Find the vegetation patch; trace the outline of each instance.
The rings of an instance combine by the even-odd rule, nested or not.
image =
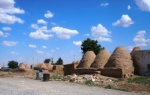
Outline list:
[[[119,78],[116,80],[113,81],[116,82],[120,82],[125,80],[123,78]]]
[[[109,84],[110,85],[105,86],[106,89],[112,89],[116,90],[129,92],[129,90],[125,89],[118,88],[114,88],[113,86]]]
[[[149,79],[150,77],[143,76],[141,77],[133,78],[129,78],[128,81],[128,83],[134,83],[146,85],[150,85],[150,80]]]
[[[50,76],[50,79],[55,79],[53,80],[61,79],[61,77],[57,75],[54,75]]]
[[[94,84],[92,80],[86,80],[85,83],[87,85],[92,86]]]

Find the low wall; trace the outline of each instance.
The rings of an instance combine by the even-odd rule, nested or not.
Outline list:
[[[64,65],[64,70],[63,68],[64,74],[65,75],[69,75],[73,74],[75,69],[75,65],[73,64],[66,64],[68,65]]]
[[[91,68],[87,69],[82,68],[78,68],[73,71],[77,74],[94,74],[97,69],[92,68],[91,70]]]
[[[107,76],[110,77],[123,78],[124,76],[123,77],[123,73],[122,69],[118,68],[103,68],[105,69],[100,69],[101,73],[101,75]]]

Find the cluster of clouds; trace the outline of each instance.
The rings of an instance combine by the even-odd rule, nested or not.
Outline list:
[[[23,9],[17,8],[13,5],[15,5],[15,1],[13,0],[0,0],[0,23],[9,24],[13,24],[17,22],[23,24],[21,23],[25,23],[23,22],[25,21],[20,18],[14,15],[19,14],[24,14],[25,12]]]
[[[57,37],[57,38],[62,39],[70,39],[72,35],[73,36],[78,34],[80,33],[76,30],[74,30],[58,26],[53,27],[50,29],[47,28],[47,26],[48,22],[42,19],[38,19],[36,24],[31,24],[31,28],[35,29],[35,30],[34,32],[30,32],[29,36],[32,38],[37,39],[41,39],[48,40],[50,38],[54,37],[55,34]],[[44,14],[45,19],[46,18],[52,18],[54,15],[52,12],[48,11]]]
[[[139,31],[138,31],[136,35],[133,39],[134,45],[130,46],[127,47],[129,51],[133,51],[131,50],[136,46],[144,47],[149,45],[148,44],[150,43],[150,38],[146,38],[145,35],[146,37],[146,31],[145,30],[141,30]]]
[[[53,13],[50,11],[46,11],[46,12],[43,17],[45,17],[42,19],[38,19],[35,24],[31,24],[31,28],[33,29],[33,32],[30,32],[29,36],[32,38],[37,39],[42,39],[47,40],[54,37],[56,35],[57,38],[62,39],[70,39],[71,37],[76,35],[80,33],[76,30],[74,29],[64,28],[66,27],[56,26],[56,24],[57,23],[52,23],[54,26],[49,29],[48,26],[48,22],[46,20],[52,18],[54,17],[54,13]],[[18,23],[23,24],[24,22],[24,20],[15,15],[21,14],[25,14],[25,11],[22,9],[15,7],[15,1],[13,0],[0,0],[0,23],[7,24],[13,24]],[[104,25],[100,24],[96,25],[98,26],[92,26],[91,29],[91,36],[90,34],[86,34],[86,36],[90,36],[94,37],[94,39],[99,41],[102,42],[112,42],[111,35],[111,31],[108,30]],[[136,24],[128,14],[122,14],[120,18],[112,23],[113,26],[121,26],[125,28],[130,27],[130,25]],[[136,36],[134,37],[133,41],[136,47],[137,46],[147,46],[147,42],[148,44],[150,41],[150,39],[145,39],[146,31],[144,30],[140,31],[138,31]],[[150,4],[149,0],[135,0],[135,2],[139,8],[141,10],[150,12]],[[1,31],[0,29],[0,37],[8,37],[9,33],[2,32],[5,31],[9,31],[13,30],[9,27],[3,27]],[[4,41],[1,43],[5,46],[14,46],[18,44],[18,42],[14,41]],[[79,46],[83,43],[80,41],[73,41],[73,44]],[[101,3],[100,6],[105,7],[109,6],[109,3]],[[33,44],[32,44],[27,45],[31,48],[37,48],[37,46]],[[126,9],[131,10],[131,6],[129,4]],[[39,50],[35,51],[40,54],[44,53],[43,52]],[[42,46],[42,48],[47,48],[46,46]],[[129,48],[132,48],[134,46],[129,46]],[[10,53],[14,54],[16,53],[12,52]],[[47,19],[45,20],[43,19]]]

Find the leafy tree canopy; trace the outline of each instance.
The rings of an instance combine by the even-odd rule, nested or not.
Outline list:
[[[60,57],[55,64],[56,65],[63,65],[63,60],[60,58],[62,57]]]
[[[44,63],[48,63],[46,64],[50,63],[51,60],[50,59],[46,59],[45,58]]]
[[[99,51],[104,49],[104,46],[103,48],[100,44],[99,45],[97,40],[92,40],[89,38],[88,38],[82,42],[81,47],[82,53],[84,54],[88,51],[93,51],[96,55],[100,52]]]
[[[10,68],[14,69],[18,67],[18,62],[14,61],[9,61],[8,64],[9,68]]]

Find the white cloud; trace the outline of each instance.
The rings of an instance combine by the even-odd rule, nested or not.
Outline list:
[[[73,41],[73,44],[79,46],[81,46],[82,42],[80,41]]]
[[[110,37],[111,35],[110,36],[111,32],[106,29],[102,24],[98,24],[98,26],[92,26],[91,30],[92,32],[92,36],[94,36],[96,40],[104,42],[104,41],[109,42],[111,42],[112,41]]]
[[[40,18],[37,22],[38,24],[42,24],[46,25],[47,23],[45,20],[41,19]]]
[[[2,30],[6,31],[10,31],[12,29],[9,27],[3,27]]]
[[[127,48],[130,53],[132,51],[134,47],[132,46],[128,46]]]
[[[15,14],[23,14],[26,12],[24,10],[19,8],[15,8],[14,3],[15,5],[15,1],[13,0],[0,0],[0,23],[9,24],[13,24],[17,22],[19,23],[23,23],[24,21],[21,19],[15,16]]]
[[[131,8],[130,4],[129,6],[128,4],[127,9],[130,10]]]
[[[31,27],[35,29],[38,29],[40,27],[36,24],[31,24]]]
[[[135,0],[136,3],[139,8],[143,11],[149,11],[150,13],[150,0]]]
[[[4,37],[8,37],[9,33],[3,33],[0,29],[0,36]]]
[[[126,14],[122,15],[120,19],[113,23],[112,25],[117,26],[129,27],[131,24],[135,24],[134,23],[130,17]]]
[[[110,4],[108,3],[101,3],[100,5],[104,7],[108,6]]]
[[[77,30],[73,30],[61,27],[54,27],[50,30],[55,33],[56,33],[57,37],[61,39],[70,39],[70,37],[78,34],[79,32]]]
[[[39,54],[43,54],[44,52],[40,50],[36,50],[36,53]]]
[[[52,18],[54,15],[52,12],[48,11],[44,14],[45,19],[46,18]]]
[[[89,37],[90,35],[91,34],[86,34],[83,36],[85,36]]]
[[[12,51],[9,53],[14,54],[20,54],[18,52]]]
[[[31,44],[27,45],[31,48],[36,48],[38,46]]]
[[[6,46],[13,46],[17,45],[17,42],[13,41],[3,41],[3,45]]]
[[[0,36],[4,36],[4,34],[1,30],[0,32]]]
[[[17,22],[21,24],[25,22],[21,19],[13,15],[3,14],[0,13],[0,23],[9,24],[15,24],[13,23]]]
[[[135,46],[147,46],[147,43],[150,42],[150,39],[145,39],[146,31],[144,30],[140,30],[142,31],[137,32],[137,34],[133,40],[135,44]]]
[[[53,35],[51,34],[47,34],[41,31],[37,30],[38,31],[32,32],[28,35],[32,38],[37,39],[41,39],[48,40],[48,39],[53,37]]]
[[[42,48],[48,48],[46,46],[42,46]]]
[[[44,26],[40,27],[36,24],[32,24],[31,27],[37,30],[34,32],[30,32],[29,36],[32,38],[37,39],[42,39],[46,40],[53,37],[53,35],[48,33],[49,31],[47,28],[47,26]]]
[[[97,40],[103,42],[112,42],[112,39],[108,37],[97,37],[99,38],[94,38]]]

